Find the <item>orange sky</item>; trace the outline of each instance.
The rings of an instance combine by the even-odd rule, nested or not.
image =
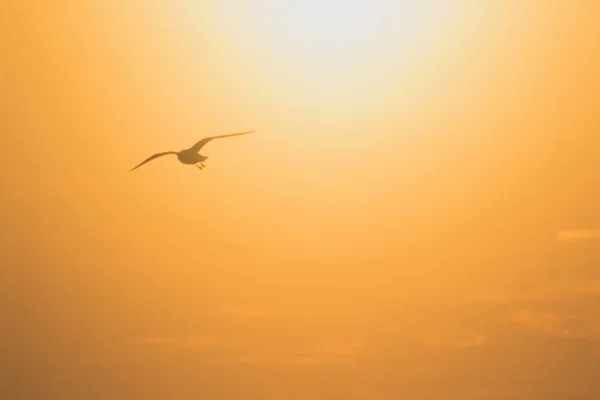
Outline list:
[[[0,126],[2,134],[0,230],[0,399],[237,399],[528,400],[597,399],[600,392],[600,272],[600,122],[600,3],[592,0],[501,1],[449,0],[292,1],[285,0],[122,2],[58,1],[14,1],[0,6]],[[155,152],[187,148],[202,137],[252,129],[253,135],[211,142],[201,152],[210,157],[205,172],[164,157],[128,175],[124,172]]]

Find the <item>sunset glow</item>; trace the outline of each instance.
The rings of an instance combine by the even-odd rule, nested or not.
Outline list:
[[[0,399],[15,400],[306,400],[596,400],[600,391],[600,310],[600,188],[600,1],[412,0],[233,0],[129,2],[55,0],[46,2],[15,2],[0,7],[0,123],[4,148],[1,159],[0,238],[0,365]],[[222,139],[203,143],[199,156],[193,144],[213,135]]]

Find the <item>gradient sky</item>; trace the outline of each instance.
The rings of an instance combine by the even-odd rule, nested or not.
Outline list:
[[[0,130],[2,137],[0,217],[0,398],[15,400],[245,399],[468,400],[592,400],[600,397],[600,3],[594,0],[454,1],[367,0],[318,2],[314,0],[132,1],[15,1],[0,4]],[[212,142],[202,150],[209,158],[205,172],[164,157],[128,175],[124,172],[155,152],[187,148],[202,137],[252,129],[255,135]]]

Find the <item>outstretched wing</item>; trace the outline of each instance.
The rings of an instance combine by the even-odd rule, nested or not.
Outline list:
[[[159,157],[171,154],[178,154],[178,153],[173,151],[169,151],[169,152],[158,153],[153,155],[142,162],[133,168],[128,172],[130,172],[151,161]]]
[[[229,134],[228,134],[210,137],[205,138],[196,143],[194,146],[189,149],[190,150],[194,152],[199,152],[206,144],[214,139],[218,139],[228,137],[244,135],[247,134],[255,132],[253,131],[249,131],[245,132]]]

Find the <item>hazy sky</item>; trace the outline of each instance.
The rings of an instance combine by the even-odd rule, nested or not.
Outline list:
[[[144,399],[301,400],[592,400],[600,397],[600,2],[593,0],[475,1],[346,0],[130,1],[13,1],[0,4],[0,128],[3,150],[0,160],[0,322],[0,398],[15,400]],[[204,173],[165,156],[128,175],[124,172],[155,152],[187,148],[202,137],[254,129],[256,134],[209,143],[201,152],[209,157]]]

